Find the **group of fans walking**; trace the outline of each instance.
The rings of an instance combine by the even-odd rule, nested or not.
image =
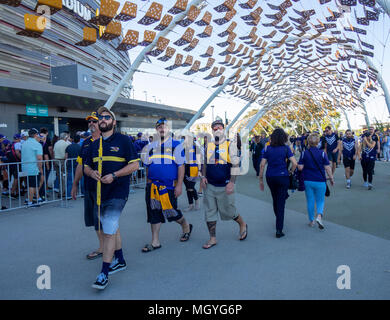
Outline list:
[[[218,118],[211,124],[212,136],[205,137],[202,145],[190,135],[175,140],[165,117],[155,122],[156,134],[147,141],[142,140],[140,134],[135,141],[116,131],[116,115],[109,109],[102,107],[87,117],[89,137],[85,138],[78,150],[70,194],[74,200],[77,196],[80,181],[83,180],[85,226],[95,228],[100,247],[88,254],[87,259],[102,257],[102,268],[92,286],[97,289],[104,289],[107,285],[109,276],[126,268],[119,226],[119,219],[128,199],[131,174],[139,170],[141,163],[146,169],[145,209],[147,221],[151,227],[151,241],[141,249],[144,254],[162,248],[159,236],[162,223],[175,221],[181,229],[180,242],[189,241],[194,228],[178,207],[178,199],[182,193],[184,184],[189,205],[184,211],[199,210],[202,195],[206,226],[209,232],[209,239],[201,246],[207,250],[217,245],[216,225],[219,216],[224,222],[234,220],[237,224],[238,238],[241,242],[248,237],[248,225],[236,208],[234,195],[236,179],[241,173],[241,142],[238,134],[232,141],[227,138],[223,121]],[[323,221],[325,197],[329,192],[327,180],[333,185],[335,171],[342,158],[345,169],[346,188],[350,188],[356,160],[360,159],[363,172],[364,185],[371,190],[375,163],[380,147],[380,140],[371,127],[358,138],[348,129],[342,137],[328,126],[321,136],[318,132],[306,133],[299,137],[289,137],[283,129],[277,127],[268,138],[265,134],[251,138],[252,163],[258,177],[260,191],[264,191],[266,182],[271,192],[275,217],[276,239],[285,236],[283,229],[285,205],[289,189],[305,191],[310,227],[317,225],[321,229],[325,228]],[[38,146],[41,137],[37,130],[28,132],[35,156],[44,154]],[[387,133],[383,139],[385,160],[389,160],[390,140]],[[196,189],[196,181],[200,181],[200,191]],[[295,155],[298,149],[300,153],[298,162]],[[39,175],[42,166],[38,166],[38,173],[33,173]]]

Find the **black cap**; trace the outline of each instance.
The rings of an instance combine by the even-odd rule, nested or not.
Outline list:
[[[222,119],[219,117],[217,117],[215,121],[212,122],[211,127],[212,129],[215,125],[219,124],[223,126],[224,129],[224,124]]]
[[[34,128],[30,128],[32,129],[29,129],[28,133],[29,137],[35,136],[34,135],[39,133],[40,132],[36,129]]]

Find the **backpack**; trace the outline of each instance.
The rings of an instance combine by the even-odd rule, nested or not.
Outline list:
[[[21,159],[17,156],[15,148],[15,143],[13,143],[10,148],[6,151],[6,154],[7,162],[11,163],[14,162],[20,162]]]

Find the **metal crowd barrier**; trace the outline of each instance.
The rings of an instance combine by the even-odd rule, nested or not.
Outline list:
[[[1,189],[0,206],[0,211],[8,211],[16,209],[39,205],[45,203],[50,203],[60,201],[62,200],[62,178],[60,174],[59,179],[59,194],[56,198],[54,183],[50,189],[48,185],[48,181],[51,172],[56,172],[56,167],[58,167],[61,172],[61,162],[58,160],[40,160],[40,161],[4,163],[0,163],[0,169],[2,177],[3,178],[0,185]],[[29,177],[27,172],[23,171],[28,165],[37,166],[38,168],[42,165],[42,174],[30,176]],[[8,181],[8,191],[4,191],[5,187],[4,188],[5,181]],[[29,195],[32,200],[32,204],[29,204]]]
[[[146,181],[147,183],[146,174],[146,170],[143,164],[141,159],[139,162],[139,170],[136,170],[138,171],[132,173],[130,177],[130,192],[128,193],[135,193],[135,188],[137,188],[141,189],[146,187]],[[139,158],[142,159],[142,155],[144,155],[144,153],[139,153]]]
[[[60,202],[62,206],[69,207],[69,200],[71,200],[71,191],[76,171],[77,163],[76,158],[70,158],[65,160],[46,160],[27,162],[0,163],[0,171],[4,179],[0,181],[0,212],[7,211],[56,202]],[[136,188],[142,189],[146,187],[146,171],[141,160],[139,171],[133,172],[130,176],[130,193],[134,193]],[[42,164],[42,176],[38,175],[28,177],[27,172],[22,171],[22,167],[31,164],[37,165]],[[83,177],[79,183],[76,198],[84,197],[83,182]],[[32,183],[38,187],[31,190],[33,198],[32,205],[28,203],[29,190]],[[5,181],[8,181],[8,191],[4,192],[4,187]],[[55,187],[55,179],[57,182],[58,188]]]

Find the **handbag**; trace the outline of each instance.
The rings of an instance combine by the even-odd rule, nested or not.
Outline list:
[[[290,190],[294,190],[298,189],[298,183],[297,179],[296,172],[289,174],[289,185],[288,189]],[[288,160],[288,149],[286,149],[286,157]]]
[[[324,174],[322,172],[311,151],[310,150],[309,148],[308,150],[311,155],[313,160],[321,174],[326,181],[326,179],[326,178]],[[328,197],[330,196],[330,190],[327,183],[325,180],[326,186],[326,189],[325,196]]]

